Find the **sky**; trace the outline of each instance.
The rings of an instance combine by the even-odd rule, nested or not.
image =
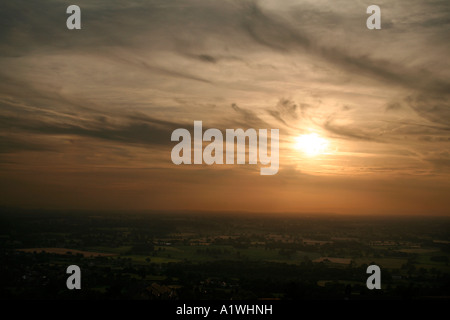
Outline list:
[[[396,1],[320,0],[210,1],[205,0],[137,1],[41,1],[5,0],[0,6],[0,206],[25,208],[115,210],[180,210],[363,214],[450,215],[450,2],[446,0],[400,0]],[[178,128],[193,130],[193,121],[202,121],[205,128],[230,129],[280,129],[279,173],[262,177],[259,165],[176,165],[171,162],[172,132]],[[366,8],[373,3],[381,7],[381,30],[368,30]],[[66,9],[71,3],[81,7],[81,30],[68,30]],[[318,153],[310,154],[298,144],[299,138],[312,135],[324,142]]]

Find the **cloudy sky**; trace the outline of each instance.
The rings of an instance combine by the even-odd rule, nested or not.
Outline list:
[[[209,1],[205,0],[113,1],[37,1],[5,0],[0,6],[0,206],[61,209],[128,209],[297,212],[330,212],[350,214],[401,214],[450,215],[450,2],[446,0],[402,0],[392,1],[322,0]],[[177,128],[192,129],[194,120],[202,120],[204,127],[223,129],[231,128],[280,129],[280,170],[275,176],[261,176],[259,165],[174,165],[171,160],[171,132]],[[298,138],[311,134],[325,141],[319,153],[311,155],[297,144]],[[81,9],[81,30],[67,30],[66,7],[76,3]],[[381,7],[381,30],[368,30],[366,8],[373,3]]]

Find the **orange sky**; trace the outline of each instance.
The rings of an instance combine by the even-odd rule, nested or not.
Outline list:
[[[66,30],[65,1],[47,2],[10,1],[0,4],[0,19],[5,22],[0,39],[0,206],[36,208],[81,209],[131,209],[296,212],[330,212],[350,214],[399,214],[450,215],[450,82],[448,27],[450,4],[440,1],[381,1],[382,30],[368,30],[366,9],[371,3],[348,1],[217,1],[160,1],[113,3],[98,1],[77,1],[82,11],[82,30]],[[192,130],[194,120],[203,121],[204,128],[280,129],[280,168],[275,176],[260,176],[259,165],[174,165],[170,159],[172,131],[177,128]],[[326,143],[316,154],[308,154],[306,146],[295,148],[298,137],[312,134]]]

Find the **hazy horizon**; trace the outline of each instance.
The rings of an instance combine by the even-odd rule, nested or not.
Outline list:
[[[112,215],[123,216],[153,216],[180,217],[187,216],[198,217],[207,216],[228,218],[226,217],[271,218],[285,218],[289,219],[302,218],[362,218],[398,219],[423,219],[450,219],[450,216],[445,214],[435,214],[431,213],[426,215],[422,214],[400,213],[369,213],[363,212],[350,214],[348,213],[324,212],[298,212],[294,211],[290,212],[286,211],[247,211],[237,210],[233,211],[215,210],[174,210],[136,209],[132,210],[120,209],[76,209],[66,208],[62,209],[58,208],[18,207],[2,207],[0,209],[0,214],[22,214],[26,216],[31,215],[51,215],[55,214],[61,216],[74,214],[91,216],[95,215],[104,216]]]

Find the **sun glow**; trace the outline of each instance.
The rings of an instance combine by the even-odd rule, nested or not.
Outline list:
[[[303,152],[309,156],[314,156],[326,153],[328,146],[329,142],[315,133],[309,133],[311,134],[302,135],[295,138],[295,148]]]

